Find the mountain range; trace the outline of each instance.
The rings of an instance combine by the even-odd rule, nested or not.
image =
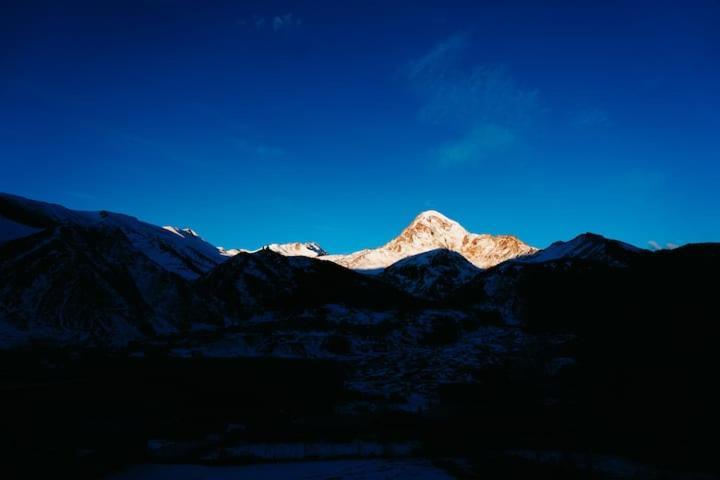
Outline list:
[[[405,258],[438,249],[446,249],[458,253],[478,268],[487,268],[516,257],[537,252],[536,248],[527,245],[515,237],[508,235],[495,235],[470,233],[455,221],[436,211],[431,210],[420,213],[398,236],[379,248],[367,249],[345,255],[328,255],[323,258],[332,261],[349,268],[357,270],[371,270],[383,269]]]
[[[590,233],[539,250],[512,236],[469,233],[457,222],[433,210],[420,213],[399,235],[381,247],[345,254],[329,254],[316,243],[269,244],[259,250],[225,249],[211,245],[192,229],[152,225],[127,215],[103,211],[85,212],[7,194],[0,194],[0,273],[5,280],[0,288],[0,325],[3,343],[9,345],[35,338],[57,341],[107,341],[118,345],[137,339],[237,325],[257,315],[277,315],[334,305],[355,311],[385,312],[405,308],[442,308],[494,310],[508,325],[522,323],[524,298],[517,295],[516,283],[537,266],[554,270],[582,264],[621,268],[658,254]]]
[[[216,248],[190,228],[155,226],[126,215],[104,211],[86,212],[0,193],[0,354],[4,359],[0,384],[7,407],[1,423],[8,433],[4,447],[21,467],[114,465],[120,456],[136,462],[226,464],[249,461],[249,451],[283,460],[284,445],[311,457],[313,442],[329,442],[325,449],[344,455],[337,442],[352,440],[355,453],[367,439],[391,443],[403,438],[416,443],[427,456],[469,455],[486,462],[488,452],[561,451],[564,459],[587,458],[576,446],[668,467],[715,469],[713,435],[720,429],[719,397],[711,380],[720,366],[715,275],[720,268],[720,243],[690,244],[672,250],[650,251],[588,232],[538,250],[509,235],[473,234],[434,210],[421,213],[394,239],[380,247],[344,255],[329,254],[315,243],[270,244],[256,251]],[[499,464],[497,478],[503,478],[512,461]],[[476,478],[461,471],[471,464],[459,462],[459,478]],[[556,476],[554,470],[541,478],[577,478],[582,475]],[[393,449],[378,447],[383,456]]]
[[[467,231],[457,222],[436,211],[429,210],[420,213],[397,237],[380,247],[365,249],[347,254],[330,254],[315,242],[302,243],[298,242],[283,244],[272,243],[263,247],[288,256],[306,256],[333,262],[348,268],[367,273],[377,273],[403,259],[438,249],[444,249],[456,252],[478,268],[488,268],[515,257],[532,254],[539,250],[510,235],[473,234]],[[236,249],[218,248],[223,255],[232,256],[240,252],[251,253],[258,250]]]

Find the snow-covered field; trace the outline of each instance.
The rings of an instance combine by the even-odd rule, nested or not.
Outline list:
[[[344,460],[336,461],[300,462],[217,467],[190,465],[144,465],[132,467],[124,472],[111,476],[108,480],[134,480],[157,479],[190,480],[286,480],[294,479],[311,480],[381,480],[385,479],[402,480],[446,480],[454,478],[427,461],[421,460]]]

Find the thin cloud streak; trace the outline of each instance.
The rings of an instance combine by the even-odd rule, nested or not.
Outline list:
[[[528,134],[528,130],[535,124],[541,111],[537,92],[520,87],[514,79],[503,67],[495,65],[469,64],[462,62],[470,43],[467,34],[457,34],[439,43],[425,55],[409,64],[407,68],[408,79],[421,101],[419,118],[426,123],[444,126],[455,132],[455,138],[439,148],[434,155],[436,165],[443,167],[471,165],[509,150]]]
[[[603,126],[609,124],[609,118],[607,114],[604,110],[597,108],[590,108],[579,111],[571,123],[575,128],[590,128]]]
[[[446,167],[474,164],[486,159],[495,154],[501,153],[512,147],[516,140],[515,134],[512,130],[488,123],[477,127],[470,131],[466,137],[448,143],[439,148],[436,153],[436,159],[439,166]]]
[[[242,18],[237,21],[238,25],[250,27],[250,28],[258,31],[267,30],[274,32],[277,32],[294,29],[300,27],[303,23],[303,19],[298,17],[292,13],[287,13],[280,15],[269,16],[257,15],[253,15],[249,17]]]
[[[242,153],[264,158],[278,158],[283,157],[287,154],[284,149],[277,146],[263,144],[252,142],[246,139],[239,139],[236,143],[237,149]]]

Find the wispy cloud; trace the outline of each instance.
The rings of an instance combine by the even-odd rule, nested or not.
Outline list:
[[[410,63],[408,71],[409,75],[412,79],[417,79],[422,81],[435,80],[431,77],[443,76],[453,65],[460,57],[462,52],[468,45],[467,35],[463,34],[457,34],[437,44],[426,54],[420,58]]]
[[[467,34],[457,34],[439,43],[426,54],[407,65],[407,76],[422,102],[419,115],[422,120],[431,124],[443,125],[455,132],[456,138],[436,150],[436,164],[446,167],[472,164],[507,150],[520,141],[535,122],[541,110],[537,92],[519,86],[512,76],[502,66],[479,64],[465,61],[470,39]]]
[[[287,13],[280,16],[273,17],[272,22],[272,27],[273,31],[278,31],[291,28],[299,27],[302,23],[302,19],[296,17],[291,13]]]
[[[580,128],[592,128],[607,125],[609,122],[609,118],[605,110],[597,108],[587,108],[579,111],[570,123],[575,127]]]
[[[240,139],[235,143],[239,151],[245,154],[249,154],[257,157],[270,158],[277,158],[285,156],[286,152],[283,148],[276,146],[253,142],[246,139]]]
[[[303,20],[292,13],[286,13],[281,15],[268,16],[258,15],[253,15],[249,17],[242,18],[237,21],[238,25],[247,26],[258,31],[263,30],[268,30],[273,32],[277,32],[294,29],[299,27],[303,24]]]
[[[446,167],[451,167],[476,163],[496,154],[500,153],[511,147],[516,140],[515,133],[510,129],[486,122],[476,127],[465,136],[442,146],[436,151],[436,159],[439,166]]]

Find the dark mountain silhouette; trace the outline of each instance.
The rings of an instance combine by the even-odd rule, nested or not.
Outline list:
[[[516,262],[531,263],[538,263],[555,261],[563,259],[569,259],[593,261],[620,266],[635,258],[640,254],[650,252],[620,241],[606,238],[600,235],[592,233],[585,233],[565,242],[561,241],[555,242],[548,247],[533,254],[515,259]]]
[[[360,308],[389,309],[409,306],[410,302],[408,296],[375,278],[349,270],[334,263],[307,257],[282,255],[268,248],[252,253],[240,253],[211,271],[197,281],[197,289],[207,298],[219,299],[219,306],[225,314],[241,318],[253,313],[275,310],[299,310],[330,304],[338,304]]]
[[[381,273],[380,278],[402,290],[422,299],[431,300],[441,300],[446,298],[455,290],[461,286],[470,282],[481,270],[468,261],[465,257],[458,253],[447,249],[438,249],[408,257],[393,264]]]
[[[320,257],[286,256],[271,249],[225,257],[191,230],[156,227],[124,215],[105,212],[76,212],[3,194],[0,198],[0,347],[0,387],[8,407],[0,417],[0,426],[9,434],[0,450],[12,453],[13,465],[86,467],[87,443],[92,444],[90,479],[119,462],[219,463],[249,460],[237,453],[254,445],[343,441],[414,442],[425,456],[462,459],[453,466],[463,478],[487,471],[533,474],[544,454],[564,458],[553,478],[575,478],[624,458],[650,467],[647,478],[674,478],[669,472],[717,471],[713,439],[720,428],[720,399],[713,381],[720,364],[716,277],[720,267],[720,243],[705,243],[652,252],[592,233],[481,270],[456,251],[437,249],[404,258],[375,275],[361,274]],[[516,459],[520,453],[534,467],[526,472]],[[156,437],[171,445],[158,457]]]
[[[50,340],[72,341],[97,340],[120,344],[143,337],[187,331],[193,322],[200,323],[207,320],[202,303],[189,284],[183,278],[160,267],[138,251],[120,230],[91,228],[75,225],[63,224],[48,228],[38,233],[0,245],[0,277],[7,280],[0,287],[0,319],[18,335],[27,334]]]

